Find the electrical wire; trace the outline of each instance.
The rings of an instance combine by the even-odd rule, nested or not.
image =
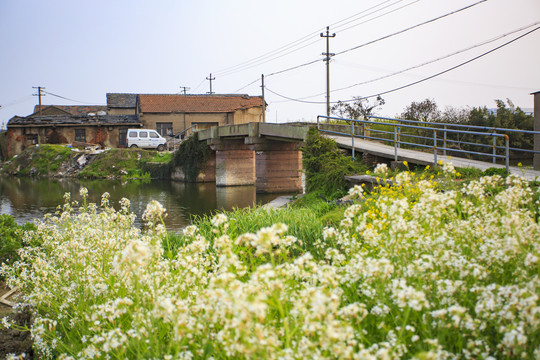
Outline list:
[[[534,26],[540,24],[540,21],[528,25],[520,28],[500,35],[496,37],[489,39],[468,47],[454,52],[423,63],[406,68],[389,74],[365,81],[344,87],[331,90],[331,94],[332,93],[349,89],[357,86],[364,85],[388,78],[394,76],[401,74],[408,71],[412,70],[437,62],[462,53],[473,49],[482,46],[486,45],[518,32],[525,30]],[[316,94],[300,98],[302,100],[312,98],[326,94],[326,92]]]
[[[228,72],[235,71],[239,68],[252,65],[252,63],[260,61],[266,59],[284,51],[288,50],[309,40],[312,36],[316,35],[326,28],[321,28],[285,45],[256,57],[241,63],[219,70],[214,73],[221,76]],[[387,0],[382,3],[378,4],[346,18],[332,24],[329,26],[333,26],[339,24],[344,21],[348,20],[389,2],[393,0]],[[404,0],[398,0],[396,3],[403,1]],[[337,26],[343,26],[342,24]]]
[[[247,70],[264,64],[286,56],[305,48],[314,44],[319,43],[320,39],[318,38],[301,47],[292,50],[280,55],[277,55],[282,52],[295,47],[296,46],[309,40],[314,34],[318,34],[320,30],[310,34],[300,40],[296,41],[294,45],[290,46],[286,46],[280,51],[267,53],[270,55],[263,56],[254,60],[242,63],[246,65],[239,65],[232,67],[228,70],[222,70],[222,72],[217,74],[221,76],[226,76]],[[366,23],[404,8],[413,4],[421,0],[414,0],[414,1],[398,8],[387,12],[373,18],[364,21],[341,30],[343,32]],[[337,30],[342,26],[359,20],[396,4],[405,0],[399,0],[373,12],[360,17],[360,18],[347,22],[334,28],[333,30]],[[383,3],[363,11],[366,12],[385,3]],[[276,54],[277,56],[267,59],[267,58]],[[333,24],[338,24],[338,22]]]
[[[24,97],[13,101],[4,105],[0,105],[0,110],[4,109],[8,107],[12,106],[28,101],[32,98],[32,95],[28,95]]]
[[[232,94],[237,93],[244,89],[260,80],[258,77],[257,79],[256,79],[248,84],[233,92],[234,93]]]
[[[107,104],[100,103],[96,103],[88,102],[77,100],[72,99],[59,95],[55,94],[42,90],[43,93],[53,96],[70,101],[84,104],[89,105],[100,105],[104,106]]]
[[[439,72],[430,76],[423,78],[419,80],[393,89],[381,92],[371,95],[363,97],[359,97],[352,99],[331,102],[331,103],[346,102],[350,102],[374,97],[383,95],[404,89],[405,88],[412,86],[431,79],[456,69],[467,64],[485,56],[510,44],[540,29],[540,27],[537,27],[513,39],[494,48],[468,60],[452,67]],[[288,97],[273,91],[266,86],[266,90],[280,97],[293,101],[305,103],[316,104],[324,104],[327,102],[311,101],[307,101],[299,99]]]
[[[475,3],[454,11],[445,14],[429,20],[423,22],[401,30],[391,34],[382,37],[362,44],[349,49],[345,50],[335,53],[335,57],[336,56],[358,49],[389,38],[403,33],[419,27],[430,23],[444,18],[455,14],[468,9],[482,3],[488,0],[482,0]]]

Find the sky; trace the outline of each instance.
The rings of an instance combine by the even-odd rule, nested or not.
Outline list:
[[[326,38],[319,36],[330,26],[330,53],[335,53],[330,62],[330,101],[336,101],[381,94],[386,104],[377,111],[378,115],[392,117],[400,114],[413,101],[432,99],[443,109],[447,107],[495,107],[495,99],[510,99],[516,106],[533,108],[533,92],[540,90],[540,29],[486,55],[436,77],[396,91],[388,92],[442,72],[490,51],[540,26],[540,0],[335,0],[331,1],[309,0],[197,0],[47,0],[0,0],[0,124],[3,128],[11,117],[30,115],[38,101],[34,87],[43,86],[47,94],[42,99],[44,105],[105,105],[107,92],[172,94],[182,92],[181,86],[189,87],[188,93],[204,94],[210,90],[206,77],[214,76],[213,91],[219,94],[238,93],[261,96],[261,75],[265,74],[265,98],[268,105],[266,122],[315,121],[318,115],[326,115],[326,66],[322,53],[326,52]]]

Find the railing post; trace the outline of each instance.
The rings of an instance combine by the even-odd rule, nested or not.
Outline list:
[[[496,138],[495,133],[496,135],[496,130],[494,127],[493,132],[494,135],[492,141],[493,146],[492,153],[492,163],[495,164],[496,162]]]
[[[398,131],[398,148],[400,148],[400,141],[401,131],[401,127],[399,126],[397,127]]]
[[[437,130],[435,129],[433,129],[433,139],[434,157],[434,166],[436,166],[438,165],[437,154]]]
[[[505,134],[504,133],[505,141],[505,160],[506,170],[508,174],[509,172],[509,136]]]
[[[352,151],[352,158],[353,160],[355,159],[355,155],[354,138],[354,121],[352,121],[351,124],[351,133]]]
[[[320,116],[317,116],[317,130],[320,130],[319,121],[320,123]]]
[[[443,142],[444,149],[443,150],[443,155],[446,156],[447,140],[447,127],[448,126],[444,125]]]
[[[398,159],[397,147],[398,145],[398,137],[397,126],[394,126],[394,159],[397,163]]]

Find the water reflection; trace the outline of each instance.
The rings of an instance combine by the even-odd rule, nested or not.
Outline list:
[[[43,216],[47,213],[54,213],[63,202],[63,197],[66,192],[71,193],[72,200],[80,201],[79,189],[85,186],[89,192],[89,201],[100,204],[103,192],[109,192],[111,204],[118,209],[118,201],[124,197],[128,198],[131,203],[131,211],[137,215],[136,224],[140,225],[140,218],[150,200],[158,200],[167,210],[168,215],[165,222],[169,230],[176,230],[189,224],[191,216],[208,214],[218,209],[230,210],[235,207],[249,207],[255,204],[264,204],[276,198],[278,194],[256,194],[255,186],[227,187],[216,187],[214,183],[196,184],[189,184],[164,180],[154,180],[146,182],[136,181],[90,180],[64,179],[41,179],[0,177],[0,210],[2,214],[8,214],[14,216],[19,225]]]

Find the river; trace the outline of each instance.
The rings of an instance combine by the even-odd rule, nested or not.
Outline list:
[[[45,214],[56,212],[59,205],[63,204],[63,197],[66,192],[71,193],[72,200],[80,201],[79,189],[85,186],[88,190],[89,202],[100,204],[102,194],[107,191],[110,195],[110,200],[115,209],[119,208],[118,201],[125,197],[131,201],[131,211],[137,215],[136,225],[140,226],[141,216],[150,200],[157,200],[166,208],[168,216],[164,220],[169,231],[176,231],[188,225],[192,216],[199,216],[212,213],[217,210],[250,207],[256,204],[266,204],[282,194],[257,194],[254,186],[224,187],[216,187],[214,183],[191,184],[166,180],[132,181],[98,180],[58,179],[42,179],[7,177],[0,177],[0,213],[12,215],[18,224],[23,224],[38,219],[43,219]]]

